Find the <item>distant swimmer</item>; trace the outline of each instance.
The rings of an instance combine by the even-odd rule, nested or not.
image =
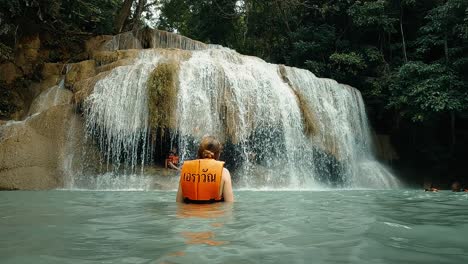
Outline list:
[[[218,161],[221,150],[221,144],[215,137],[211,136],[203,137],[198,150],[198,159],[185,161],[182,166],[178,190],[176,200],[177,202],[194,203],[199,203],[232,202],[234,201],[230,172],[224,166],[224,162]]]
[[[168,168],[178,170],[180,170],[179,166],[178,168],[179,158],[176,153],[177,153],[177,149],[175,148],[173,148],[169,153],[169,154],[165,161],[165,166],[166,170]]]
[[[456,181],[453,184],[452,182],[451,188],[452,192],[468,192],[468,189],[466,189],[462,188],[460,182]]]
[[[431,185],[429,189],[425,189],[426,192],[438,192],[439,190],[440,189],[436,188],[431,184]]]

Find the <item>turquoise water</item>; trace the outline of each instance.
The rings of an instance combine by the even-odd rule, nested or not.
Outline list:
[[[199,205],[179,205],[174,202],[175,192],[111,192],[75,191],[0,192],[0,263],[468,263],[468,194],[445,192],[401,191],[326,191],[322,192],[274,191],[236,191],[237,202],[233,204]]]

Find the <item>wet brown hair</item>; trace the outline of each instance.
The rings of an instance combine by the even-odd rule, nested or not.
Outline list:
[[[202,138],[198,151],[198,157],[199,159],[210,158],[218,160],[220,155],[221,149],[222,148],[220,143],[215,137],[211,136],[206,136]]]

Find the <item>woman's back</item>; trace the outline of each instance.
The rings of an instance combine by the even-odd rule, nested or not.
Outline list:
[[[179,183],[179,187],[176,200],[177,202],[196,203],[209,203],[225,201],[230,202],[234,202],[231,177],[229,171],[224,166],[224,162],[218,160],[221,148],[221,144],[213,137],[209,136],[203,138],[198,151],[198,159],[194,160],[185,161],[183,165]]]

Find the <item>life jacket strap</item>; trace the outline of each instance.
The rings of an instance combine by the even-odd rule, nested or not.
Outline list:
[[[219,200],[214,199],[206,200],[192,200],[186,197],[184,199],[184,203],[191,204],[210,204],[220,202],[224,202],[224,197],[223,197]]]

